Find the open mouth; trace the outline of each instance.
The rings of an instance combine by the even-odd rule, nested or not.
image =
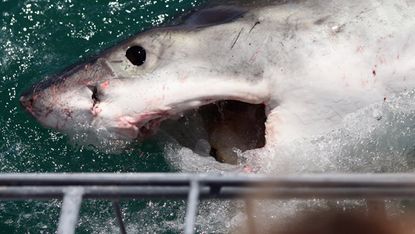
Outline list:
[[[223,163],[234,164],[238,164],[238,153],[253,149],[260,148],[265,145],[265,126],[266,116],[264,104],[251,104],[238,101],[224,100],[202,106],[196,109],[187,111],[174,119],[170,119],[166,120],[161,123],[160,130],[175,140],[179,144],[192,150],[196,153],[202,156],[210,156]]]

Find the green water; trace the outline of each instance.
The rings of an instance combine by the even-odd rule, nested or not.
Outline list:
[[[169,22],[178,15],[188,12],[201,4],[202,0],[152,0],[122,1],[112,0],[0,0],[0,156],[0,172],[163,172],[171,170],[162,155],[161,147],[155,142],[145,142],[120,154],[106,154],[94,149],[71,145],[65,136],[42,127],[23,111],[18,102],[19,95],[32,84],[41,80],[44,76],[58,71],[69,65],[93,54],[147,28]],[[0,233],[49,233],[55,230],[59,211],[60,201],[34,202],[0,202]],[[179,229],[184,207],[181,202],[132,202],[122,204],[130,230],[140,230],[154,232],[175,232]],[[110,204],[104,202],[83,202],[80,224],[76,231],[80,233],[111,233],[117,231]]]

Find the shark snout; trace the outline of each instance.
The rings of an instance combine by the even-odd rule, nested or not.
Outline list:
[[[39,100],[40,95],[38,93],[34,92],[34,88],[32,87],[21,94],[19,101],[22,107],[33,116],[36,117],[40,115],[41,113],[40,109],[36,107]]]
[[[23,94],[20,98],[19,100],[22,107],[29,112],[33,114],[33,107],[34,99],[32,94]]]
[[[28,92],[21,95],[19,100],[22,107],[35,118],[37,119],[46,117],[46,114],[49,114],[53,112],[53,109],[49,108],[45,105],[45,99],[43,95],[38,93],[30,92]]]

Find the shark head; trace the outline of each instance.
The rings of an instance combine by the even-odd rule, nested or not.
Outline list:
[[[224,30],[227,24],[219,24],[211,22],[218,19],[205,12],[189,18],[188,24],[177,26],[154,29],[139,34],[105,51],[86,63],[75,65],[56,75],[36,84],[22,95],[20,100],[25,109],[33,115],[42,125],[64,132],[89,135],[99,133],[111,138],[130,141],[145,138],[155,133],[162,122],[202,106],[224,100],[238,101],[253,104],[263,104],[269,99],[268,84],[261,76],[262,69],[259,63],[248,64],[249,56],[238,50],[233,50],[233,32],[218,34],[212,39],[212,33],[219,29]],[[244,13],[237,10],[220,8],[213,11],[222,14],[222,21],[226,22]],[[200,17],[208,18],[201,22]]]

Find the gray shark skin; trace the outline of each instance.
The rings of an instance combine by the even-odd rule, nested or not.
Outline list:
[[[265,104],[267,117],[264,149],[305,137],[324,134],[339,127],[346,115],[371,104],[382,101],[395,94],[415,88],[415,0],[361,1],[316,0],[312,1],[263,1],[254,4],[244,1],[240,3],[221,5],[199,10],[186,18],[183,24],[169,27],[156,28],[139,34],[102,53],[93,60],[73,67],[45,81],[35,85],[20,97],[22,105],[44,126],[68,133],[115,140],[132,141],[154,134],[161,122],[191,109],[222,100],[233,100],[253,104]]]

